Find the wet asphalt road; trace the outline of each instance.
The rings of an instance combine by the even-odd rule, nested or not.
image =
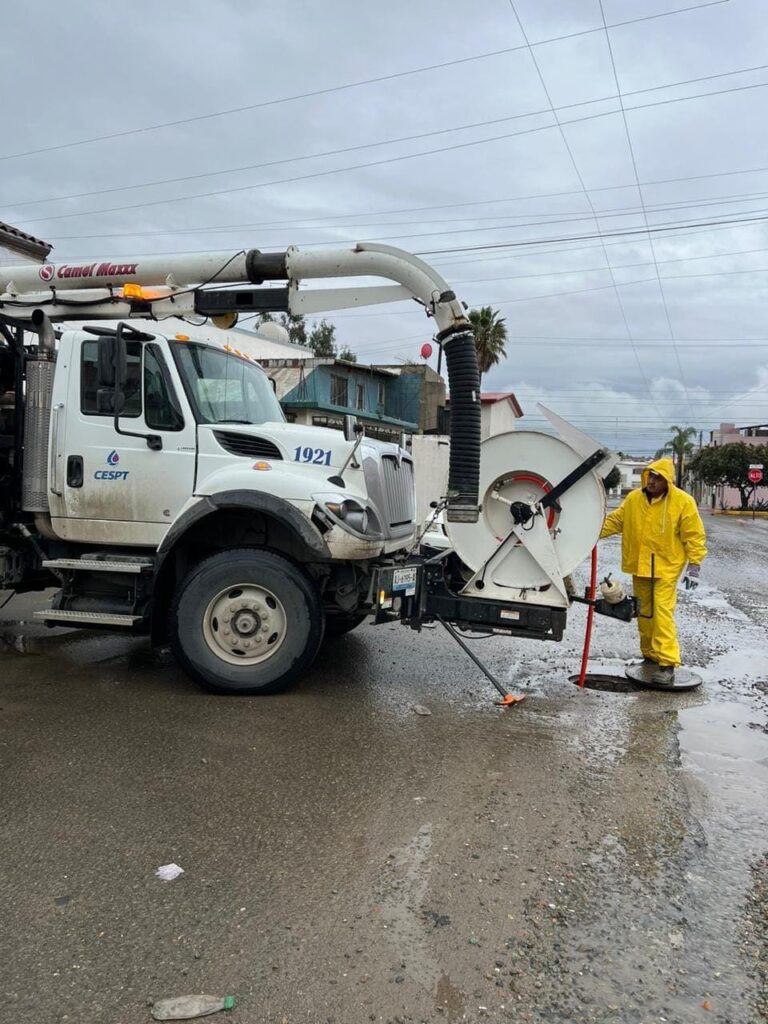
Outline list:
[[[25,621],[40,598],[15,598],[0,615],[0,1022],[31,1024],[63,1021],[126,1024],[149,1021],[151,999],[199,991],[236,996],[230,1023],[485,1021],[756,1024],[767,1019],[768,942],[768,635],[768,524],[707,518],[712,547],[699,592],[681,599],[679,621],[686,660],[705,677],[703,689],[686,695],[579,692],[567,679],[577,668],[585,616],[576,609],[562,645],[494,639],[475,644],[499,675],[528,699],[510,711],[493,707],[493,693],[468,659],[440,631],[366,626],[326,647],[303,685],[282,697],[229,699],[205,695],[186,679],[167,654],[153,654],[143,640],[39,628]],[[636,653],[634,627],[598,619],[592,667],[617,672]],[[172,861],[185,870],[174,882],[159,881],[153,871]],[[601,546],[601,569],[616,568],[618,541]],[[415,715],[413,704],[428,706],[432,716]]]

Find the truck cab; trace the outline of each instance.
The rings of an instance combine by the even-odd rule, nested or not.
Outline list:
[[[297,512],[305,519],[302,532],[311,533],[328,548],[328,559],[363,560],[411,547],[415,531],[412,460],[404,448],[355,436],[349,440],[337,430],[287,424],[268,375],[248,355],[177,336],[171,337],[135,332],[126,334],[122,407],[116,419],[114,382],[100,370],[105,364],[104,348],[112,344],[112,334],[96,335],[92,331],[64,331],[59,342],[53,391],[49,450],[51,528],[59,539],[76,543],[158,548],[208,507],[206,499],[242,491],[268,498],[275,510],[292,520]]]

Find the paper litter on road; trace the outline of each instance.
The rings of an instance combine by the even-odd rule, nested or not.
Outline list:
[[[154,875],[164,881],[172,881],[185,872],[178,864],[171,863],[157,867]]]

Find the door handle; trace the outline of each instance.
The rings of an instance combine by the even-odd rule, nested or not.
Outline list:
[[[84,474],[84,464],[83,457],[78,455],[70,455],[67,460],[67,485],[72,488],[79,488],[83,486]]]
[[[49,487],[52,493],[60,497],[62,496],[62,492],[59,488],[57,476],[58,464],[59,435],[60,415],[61,411],[64,407],[64,403],[59,403],[52,408],[52,417],[51,440],[49,458]]]

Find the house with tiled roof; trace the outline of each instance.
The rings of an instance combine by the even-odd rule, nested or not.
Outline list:
[[[24,263],[42,263],[46,261],[52,249],[52,245],[0,220],[0,266],[11,266]]]

